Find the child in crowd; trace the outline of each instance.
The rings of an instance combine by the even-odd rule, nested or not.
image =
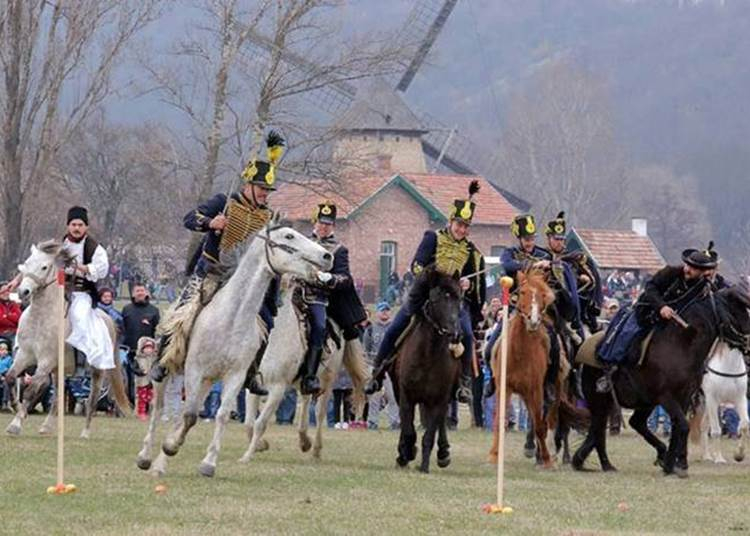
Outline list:
[[[8,409],[9,397],[9,386],[6,386],[5,375],[12,366],[13,360],[11,353],[10,342],[5,339],[0,339],[0,410],[4,410]]]
[[[156,341],[150,337],[143,336],[138,339],[135,360],[141,372],[145,372],[145,374],[136,375],[136,413],[138,418],[143,421],[147,420],[150,404],[153,397],[153,389],[148,374],[157,356],[156,347]]]

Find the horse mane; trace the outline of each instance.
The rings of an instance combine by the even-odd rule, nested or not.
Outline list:
[[[37,244],[36,248],[43,253],[50,255],[54,255],[58,261],[62,262],[64,266],[70,265],[76,258],[68,252],[63,246],[62,242],[54,239],[50,239]]]

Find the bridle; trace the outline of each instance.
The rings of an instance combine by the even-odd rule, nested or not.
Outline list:
[[[437,333],[440,337],[450,336],[453,341],[459,340],[460,333],[457,325],[453,331],[452,331],[439,324],[434,318],[430,312],[432,300],[428,298],[422,306],[422,314],[427,321]]]
[[[282,227],[281,225],[277,225],[273,226],[269,225],[265,227],[265,235],[260,233],[256,236],[265,242],[264,249],[266,262],[274,276],[280,276],[284,274],[273,265],[271,254],[273,250],[278,249],[286,253],[291,254],[299,253],[300,249],[290,245],[273,240],[270,236],[271,232]],[[301,256],[302,260],[306,261],[318,267],[321,267],[317,262],[304,256]]]
[[[746,334],[739,331],[732,323],[731,318],[727,320],[725,315],[720,312],[717,306],[714,292],[709,290],[709,298],[718,330],[719,339],[724,341],[732,348],[741,351],[746,357],[750,356],[750,334]]]

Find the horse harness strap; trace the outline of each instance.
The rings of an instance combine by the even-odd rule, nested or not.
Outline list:
[[[427,321],[440,336],[451,336],[455,340],[459,338],[459,336],[457,332],[452,333],[447,329],[439,325],[429,313],[429,305],[430,301],[428,299],[424,304],[422,308],[422,312],[424,317]]]
[[[706,368],[707,372],[723,377],[728,378],[741,378],[750,375],[750,371],[746,366],[746,371],[741,373],[728,373],[720,372],[714,369],[707,365]]]

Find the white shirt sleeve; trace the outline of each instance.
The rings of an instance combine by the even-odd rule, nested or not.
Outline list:
[[[100,245],[98,245],[92,257],[91,263],[88,266],[88,272],[86,275],[86,279],[95,282],[106,277],[109,272],[109,265],[107,251]]]

